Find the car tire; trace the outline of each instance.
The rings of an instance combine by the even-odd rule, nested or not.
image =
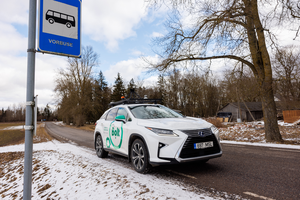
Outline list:
[[[103,141],[101,135],[99,134],[98,136],[97,134],[95,146],[96,153],[99,158],[106,158],[108,156],[108,152],[104,150],[103,145]]]
[[[131,161],[134,168],[137,172],[144,174],[149,172],[151,168],[151,165],[149,164],[148,157],[148,151],[145,145],[140,139],[136,139],[131,146]]]

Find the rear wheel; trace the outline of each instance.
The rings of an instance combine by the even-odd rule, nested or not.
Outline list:
[[[132,164],[135,170],[140,173],[144,174],[150,171],[151,166],[150,165],[148,159],[148,153],[147,149],[145,145],[140,139],[136,139],[133,143],[131,147],[131,158]]]
[[[99,158],[103,158],[107,157],[108,153],[108,152],[104,150],[103,145],[103,141],[101,135],[99,135],[101,134],[97,135],[96,140],[96,146],[95,144],[96,153]]]
[[[67,22],[66,24],[67,28],[71,28],[72,24],[71,26],[71,23]]]

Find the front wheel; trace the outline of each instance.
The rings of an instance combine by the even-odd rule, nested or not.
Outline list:
[[[51,25],[52,24],[55,22],[54,19],[50,18],[49,17],[48,21]]]
[[[97,156],[100,158],[106,158],[108,156],[108,152],[104,150],[103,145],[103,141],[101,135],[99,135],[101,134],[97,135],[96,139],[96,143],[95,147]]]
[[[140,173],[144,174],[150,171],[151,166],[150,165],[148,159],[148,153],[147,149],[145,145],[140,139],[136,139],[133,143],[131,147],[131,158],[132,164],[135,170]]]

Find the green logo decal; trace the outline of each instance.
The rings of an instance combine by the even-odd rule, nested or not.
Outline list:
[[[120,131],[118,127],[117,130],[114,130],[114,127],[112,127],[112,131],[111,132],[112,136],[115,136],[116,139],[116,136],[120,136],[119,133]]]
[[[119,149],[121,147],[123,138],[123,123],[121,123],[121,125],[120,129],[117,127],[112,126],[115,121],[114,121],[110,124],[109,131],[109,137],[106,138],[106,145],[109,149],[110,148],[111,144],[114,149]],[[120,134],[121,132],[121,136]]]

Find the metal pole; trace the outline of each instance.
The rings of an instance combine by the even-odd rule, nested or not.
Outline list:
[[[29,0],[29,18],[28,33],[27,68],[27,81],[26,104],[26,109],[25,132],[25,145],[24,168],[24,175],[23,196],[24,200],[31,200],[32,178],[32,163],[33,141],[33,113],[34,99],[35,65],[35,51],[36,29],[36,0]]]

